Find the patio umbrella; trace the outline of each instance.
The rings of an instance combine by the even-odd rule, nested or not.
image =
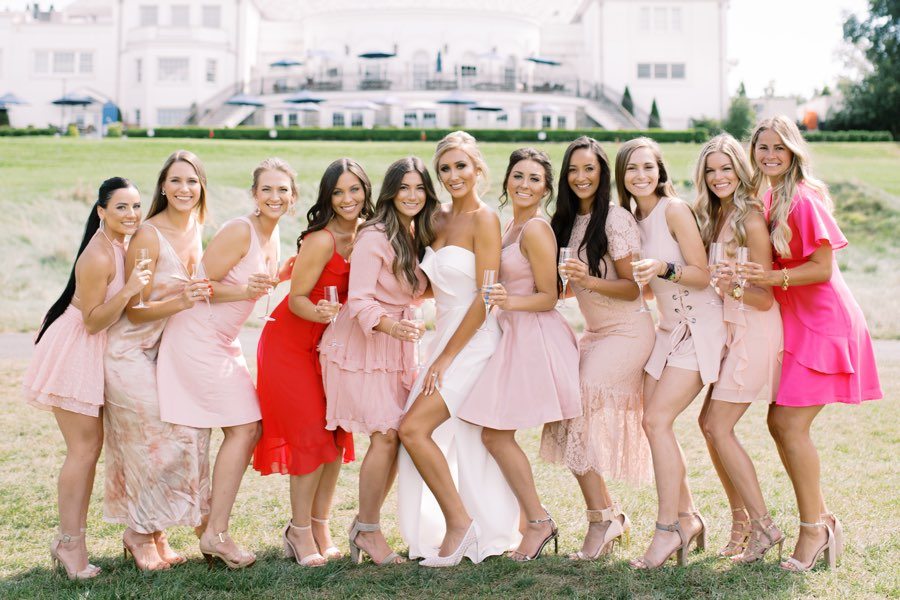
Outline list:
[[[555,105],[551,104],[537,103],[525,105],[522,109],[522,112],[527,113],[550,113],[554,114],[559,112],[559,107]]]
[[[224,104],[238,106],[248,106],[261,107],[266,104],[258,97],[246,94],[237,94],[228,99]]]
[[[469,110],[475,111],[490,112],[500,112],[505,110],[503,107],[494,105],[477,104],[469,106]]]
[[[358,58],[369,59],[382,59],[391,58],[396,56],[396,52],[375,50],[358,54]]]
[[[378,110],[382,107],[380,105],[374,102],[366,100],[360,100],[356,101],[351,101],[344,103],[339,106],[342,108],[348,109],[367,110]]]
[[[61,97],[52,101],[52,104],[62,106],[86,106],[94,103],[95,101],[92,97],[84,95],[79,95],[72,93],[74,94],[65,94]]]
[[[273,62],[269,64],[270,67],[277,68],[287,68],[295,66],[299,66],[303,65],[303,62],[292,59],[287,58],[283,58]]]
[[[317,104],[323,102],[325,99],[314,95],[306,90],[304,90],[296,94],[285,99],[284,102],[294,104]]]
[[[0,97],[0,104],[3,104],[7,106],[14,105],[23,105],[28,103],[14,94],[10,92]]]
[[[397,96],[389,95],[375,99],[374,102],[378,104],[386,106],[390,106],[400,104],[400,100]]]
[[[558,66],[562,63],[556,60],[544,57],[537,57],[533,56],[525,59],[526,60],[537,64],[553,66]]]
[[[477,104],[477,101],[457,91],[453,91],[447,96],[436,101],[440,104],[457,105],[473,105]]]

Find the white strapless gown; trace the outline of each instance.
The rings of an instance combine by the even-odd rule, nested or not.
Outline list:
[[[518,503],[498,466],[481,441],[481,427],[456,418],[457,409],[468,396],[499,342],[500,330],[494,318],[489,316],[486,331],[477,331],[444,374],[440,392],[452,417],[436,429],[432,437],[444,454],[465,507],[476,523],[478,542],[465,553],[471,561],[477,563],[490,556],[501,554],[516,547],[520,540]],[[458,246],[445,246],[437,251],[427,248],[421,267],[430,280],[436,302],[436,335],[428,348],[426,365],[412,387],[406,406],[408,411],[420,393],[427,368],[444,348],[458,327],[479,291],[475,281],[475,253]],[[399,455],[398,500],[400,532],[409,549],[410,558],[437,556],[445,531],[445,521],[434,496],[425,484],[407,452],[401,447]]]

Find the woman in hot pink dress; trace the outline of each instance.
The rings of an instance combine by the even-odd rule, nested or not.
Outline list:
[[[127,303],[149,279],[145,261],[135,265],[126,282],[125,250],[124,241],[137,230],[141,216],[140,196],[133,184],[122,177],[113,177],[102,183],[86,224],[84,234],[66,288],[47,313],[35,340],[36,347],[24,377],[23,390],[26,401],[37,408],[53,412],[66,444],[66,458],[58,478],[59,533],[50,544],[50,554],[55,564],[64,568],[69,579],[85,579],[95,577],[101,569],[89,564],[85,540],[87,514],[97,461],[102,447],[103,423],[100,414],[104,401],[103,355],[106,344],[106,329],[121,317]]]
[[[693,208],[699,222],[703,240],[708,249],[716,241],[725,247],[725,263],[719,266],[717,287],[722,297],[727,334],[725,352],[718,381],[710,388],[698,421],[706,437],[710,456],[728,498],[732,514],[731,540],[718,554],[745,563],[760,560],[768,549],[777,544],[781,548],[784,536],[769,516],[753,464],[735,434],[734,427],[754,401],[774,402],[781,367],[782,331],[780,312],[769,287],[755,286],[741,287],[733,277],[733,266],[737,247],[747,247],[750,260],[764,264],[771,263],[771,248],[761,203],[753,196],[752,171],[744,149],[729,134],[722,134],[710,140],[701,150],[695,173],[695,189],[699,192]]]
[[[882,397],[872,345],[863,314],[842,277],[834,253],[848,244],[834,219],[827,187],[811,174],[808,146],[793,121],[780,115],[759,123],[751,140],[756,181],[762,185],[764,177],[770,186],[764,198],[774,257],[773,265],[746,264],[746,276],[751,282],[771,286],[781,309],[784,331],[783,368],[775,406],[769,413],[769,427],[794,488],[800,515],[800,532],[792,557],[781,565],[789,571],[810,570],[822,553],[831,567],[842,550],[843,534],[839,520],[827,510],[821,490],[819,457],[810,437],[810,426],[825,404],[837,403],[854,404]]]
[[[439,203],[427,169],[421,159],[410,157],[392,163],[387,170],[375,208],[375,215],[361,226],[352,251],[347,305],[324,335],[325,339],[336,339],[340,346],[324,344],[320,351],[327,403],[326,429],[368,434],[370,445],[359,472],[359,511],[349,534],[351,560],[360,562],[364,551],[378,565],[402,562],[402,558],[392,551],[380,530],[381,507],[396,475],[396,461],[399,442],[397,432],[405,403],[416,374],[415,341],[422,333],[413,321],[411,304],[427,290],[428,282],[418,265],[420,257],[433,238],[432,217]]]
[[[254,169],[251,192],[255,206],[253,213],[226,222],[209,243],[202,260],[202,270],[212,284],[211,304],[202,303],[170,317],[163,334],[157,365],[157,377],[161,419],[165,422],[199,428],[221,427],[224,435],[213,470],[212,491],[208,523],[199,541],[201,551],[208,560],[218,556],[230,568],[244,568],[255,561],[254,555],[239,548],[227,533],[230,514],[240,483],[261,431],[258,399],[238,338],[241,328],[253,311],[257,299],[272,289],[279,253],[278,221],[292,206],[296,199],[295,173],[288,164],[278,158],[269,158]]]
[[[458,412],[459,418],[483,427],[481,436],[485,446],[496,461],[517,498],[523,520],[522,540],[510,556],[513,560],[525,561],[537,558],[552,539],[556,548],[557,527],[541,503],[528,459],[514,438],[516,430],[542,426],[546,423],[576,417],[582,413],[578,388],[578,353],[574,334],[564,318],[555,309],[558,296],[556,239],[548,222],[538,215],[541,201],[552,197],[553,176],[550,160],[546,153],[530,148],[521,148],[510,154],[500,206],[511,199],[514,215],[503,236],[498,282],[489,293],[490,303],[498,308],[495,315],[503,333],[496,350]]]

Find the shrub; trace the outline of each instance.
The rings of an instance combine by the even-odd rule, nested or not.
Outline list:
[[[106,136],[113,138],[118,138],[122,137],[123,133],[123,128],[122,123],[118,122],[112,122],[107,125],[106,130]]]
[[[802,133],[808,142],[889,142],[894,140],[890,131],[845,130],[841,131],[806,131]]]
[[[25,128],[0,127],[0,137],[42,136],[51,136],[56,134],[57,130],[51,127],[43,128],[35,128],[30,126]]]

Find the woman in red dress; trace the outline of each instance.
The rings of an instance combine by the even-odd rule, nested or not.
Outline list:
[[[343,158],[335,161],[327,168],[320,182],[317,201],[307,214],[308,228],[298,237],[298,252],[292,268],[290,293],[273,312],[261,335],[257,353],[257,386],[262,417],[262,436],[254,452],[254,468],[264,475],[278,473],[291,475],[290,490],[292,516],[283,533],[285,553],[303,566],[322,566],[331,558],[340,558],[340,552],[332,544],[327,521],[341,465],[354,459],[352,434],[341,429],[325,430],[326,403],[321,374],[318,348],[324,329],[346,299],[349,279],[348,257],[359,223],[373,215],[370,181],[359,164],[351,159]],[[325,286],[337,286],[339,303],[333,304],[325,299]]]

